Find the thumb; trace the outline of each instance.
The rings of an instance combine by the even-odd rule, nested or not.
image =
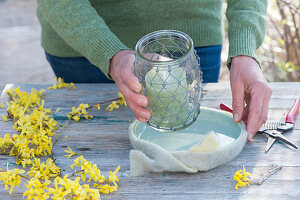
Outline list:
[[[232,87],[232,102],[233,116],[234,122],[238,122],[242,119],[243,115],[244,105],[244,88],[243,84],[237,84],[233,86]]]

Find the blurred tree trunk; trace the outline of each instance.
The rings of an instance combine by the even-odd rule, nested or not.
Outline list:
[[[294,1],[281,0],[277,0],[276,2],[280,15],[281,19],[281,23],[277,24],[282,27],[280,32],[278,28],[276,29],[282,37],[284,44],[286,52],[286,58],[284,64],[287,70],[291,69],[288,74],[288,79],[292,81],[299,81],[300,79],[300,37],[299,33],[300,31],[300,5],[298,0]],[[295,76],[293,76],[292,70],[295,72]],[[273,23],[275,26],[277,25]]]
[[[261,51],[262,61],[264,67],[264,71],[268,79],[274,81],[300,81],[300,0],[273,0],[270,4],[268,12],[268,19],[269,21],[266,33],[266,40]]]

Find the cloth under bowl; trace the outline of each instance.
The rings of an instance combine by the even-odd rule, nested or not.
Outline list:
[[[130,151],[130,176],[139,176],[151,172],[182,172],[195,173],[199,171],[206,171],[226,163],[230,161],[241,152],[245,144],[247,136],[247,131],[243,122],[238,123],[234,123],[230,113],[215,109],[203,107],[201,107],[201,111],[196,121],[190,126],[180,131],[168,132],[160,132],[136,120],[129,125],[129,139],[134,149]],[[214,151],[205,153],[192,152],[188,150],[193,144],[197,142],[197,138],[202,138],[211,131],[214,131],[219,137],[221,144],[221,146]],[[192,137],[197,136],[194,141],[189,143],[184,137]]]

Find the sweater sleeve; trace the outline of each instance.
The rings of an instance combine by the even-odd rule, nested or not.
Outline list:
[[[110,60],[117,52],[123,49],[128,49],[109,29],[109,28],[104,21],[98,14],[94,8],[93,8],[88,0],[38,0],[38,5],[43,16],[57,33],[74,49],[89,60],[93,64],[98,67],[108,76]]]
[[[228,0],[228,6],[226,12],[226,16],[228,20],[229,25],[228,29],[229,47],[229,53],[228,57],[227,66],[230,68],[232,58],[239,55],[244,55],[249,56],[255,59],[259,64],[256,54],[256,49],[262,44],[264,37],[265,33],[266,21],[266,13],[268,4],[267,0]]]

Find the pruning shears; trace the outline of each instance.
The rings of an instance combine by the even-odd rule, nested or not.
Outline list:
[[[267,144],[265,148],[265,153],[272,147],[273,143],[277,140],[281,141],[297,149],[297,146],[290,141],[284,136],[281,134],[285,132],[293,129],[295,124],[295,121],[294,121],[297,115],[299,109],[300,103],[300,99],[298,98],[297,97],[293,105],[289,111],[286,116],[285,124],[283,124],[277,127],[277,129],[273,130],[268,130],[262,126],[262,128],[257,132],[262,132],[268,135],[268,140]]]
[[[272,147],[273,143],[277,140],[282,142],[293,147],[293,148],[297,149],[297,146],[284,136],[281,134],[287,131],[292,130],[295,124],[295,119],[297,115],[299,109],[300,103],[300,99],[298,98],[297,97],[292,107],[289,111],[286,117],[285,123],[273,122],[267,122],[259,129],[258,133],[260,133],[264,134],[268,136],[268,140],[267,144],[265,148],[265,154]],[[232,114],[232,109],[228,106],[224,104],[220,104],[220,109],[226,111],[231,112]]]

